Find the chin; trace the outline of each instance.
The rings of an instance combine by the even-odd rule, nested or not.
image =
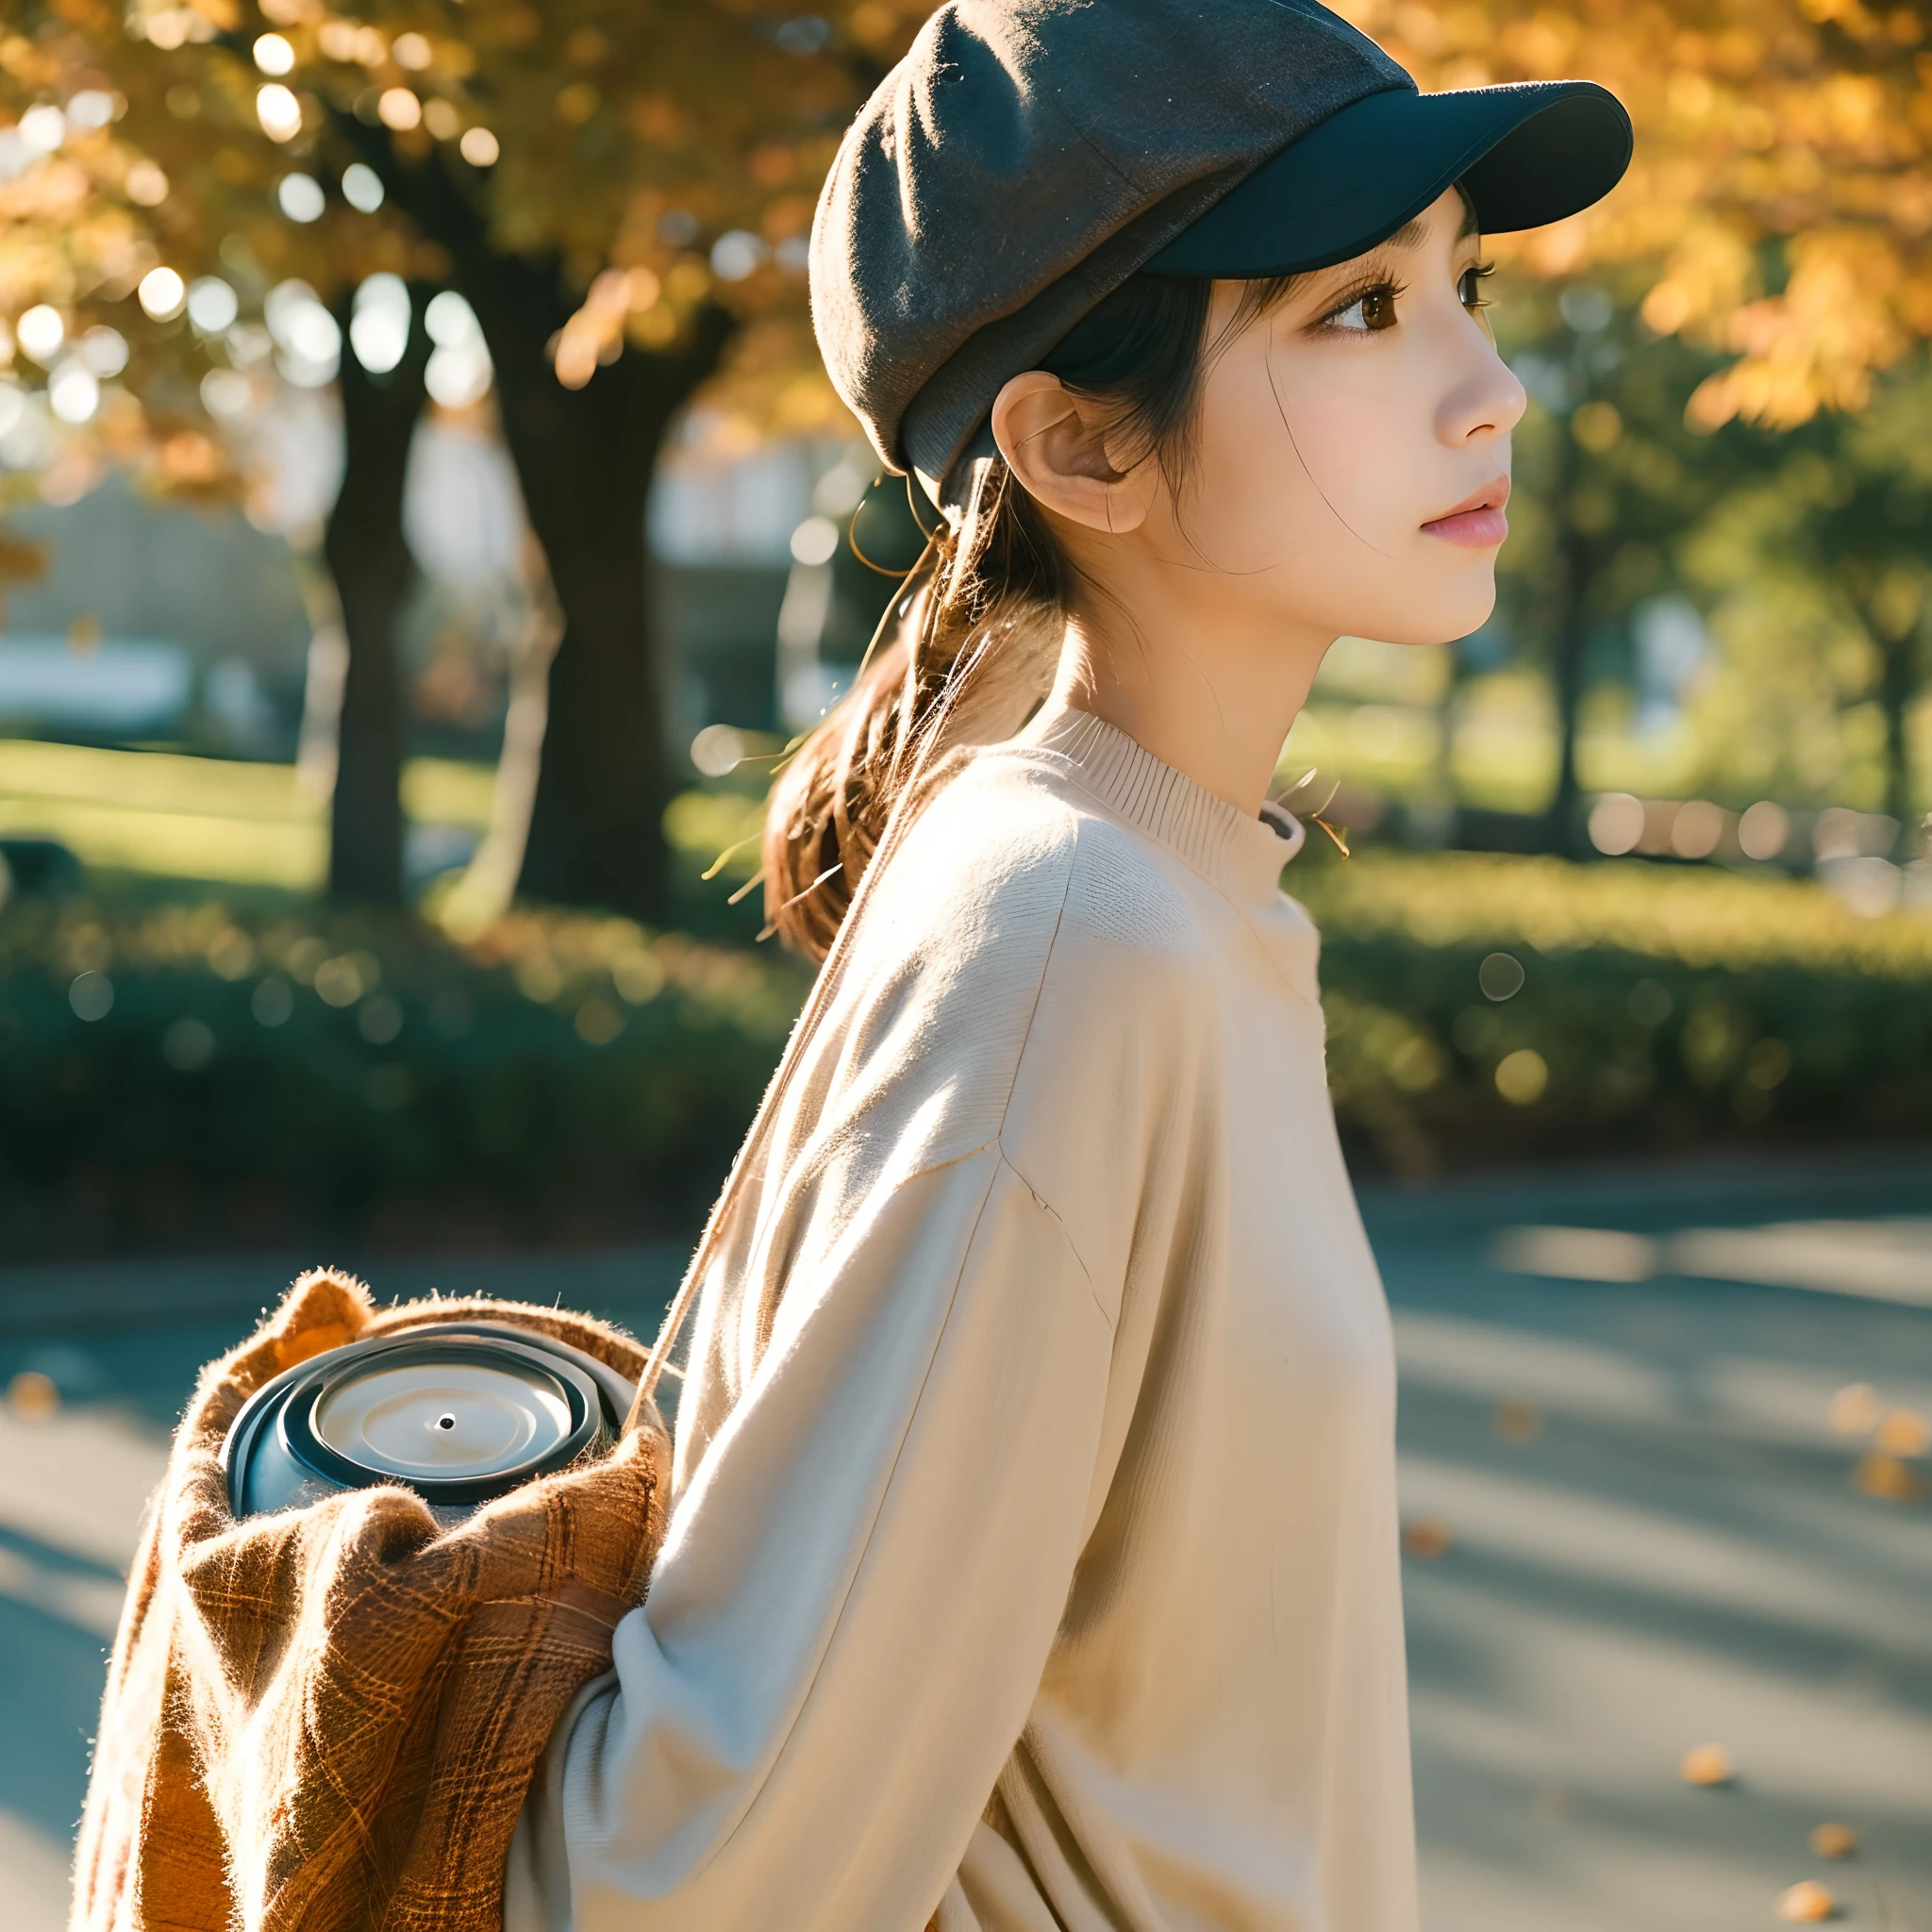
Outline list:
[[[1362,621],[1345,627],[1350,634],[1375,638],[1384,642],[1407,645],[1441,644],[1456,641],[1481,628],[1493,610],[1496,599],[1492,562],[1485,567],[1478,578],[1469,577],[1385,602],[1376,611],[1362,613]]]

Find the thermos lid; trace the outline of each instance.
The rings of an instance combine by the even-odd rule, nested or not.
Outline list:
[[[233,1513],[240,1517],[309,1502],[341,1491],[400,1482],[435,1506],[461,1510],[566,1466],[595,1444],[614,1439],[635,1391],[626,1379],[584,1351],[508,1324],[453,1322],[365,1340],[323,1354],[272,1380],[249,1399],[229,1431],[223,1457]]]

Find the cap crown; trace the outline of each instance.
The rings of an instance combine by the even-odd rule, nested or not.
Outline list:
[[[1376,92],[1415,83],[1368,38],[1313,0],[946,0],[870,100],[846,136],[819,200],[809,263],[814,325],[832,381],[889,464],[941,480],[977,429],[1004,380],[1049,351],[1075,322],[1264,160],[1342,107]]]

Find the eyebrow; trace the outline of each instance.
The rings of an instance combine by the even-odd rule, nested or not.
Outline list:
[[[1419,213],[1395,230],[1379,245],[1403,249],[1413,249],[1421,244],[1424,237],[1424,218]],[[1455,240],[1458,242],[1478,233],[1480,225],[1474,208],[1464,198],[1463,218]]]

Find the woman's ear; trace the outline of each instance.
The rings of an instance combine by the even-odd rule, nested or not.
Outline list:
[[[996,443],[1010,471],[1031,496],[1044,508],[1072,522],[1104,533],[1122,535],[1139,527],[1149,511],[1152,490],[1158,485],[1158,465],[1143,462],[1124,474],[1114,467],[1107,448],[1106,412],[1099,403],[1072,394],[1056,376],[1035,370],[1008,380],[994,402],[991,422]]]

